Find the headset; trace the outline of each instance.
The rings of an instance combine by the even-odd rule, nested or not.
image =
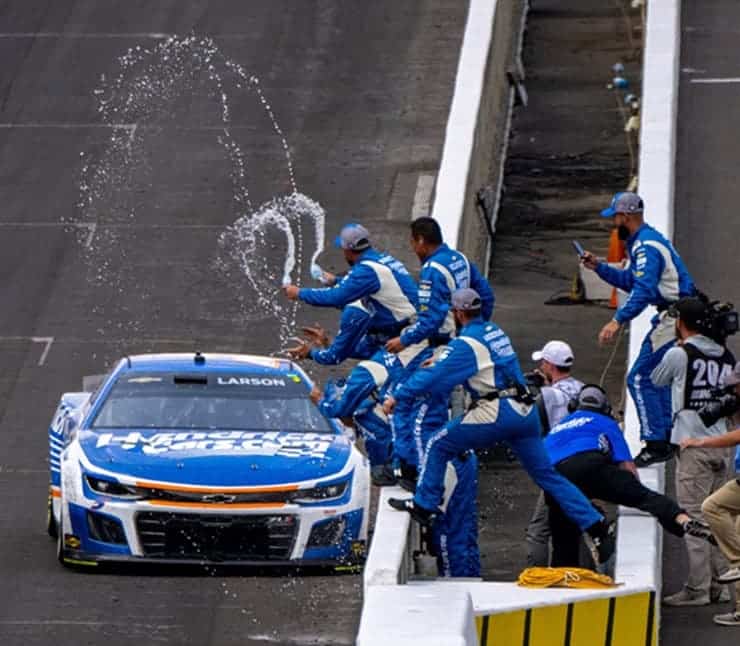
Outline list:
[[[567,407],[568,411],[572,413],[578,410],[588,410],[608,416],[612,417],[612,409],[606,391],[600,386],[596,384],[585,384],[581,389],[576,397],[570,400]],[[601,394],[602,397],[597,396]]]

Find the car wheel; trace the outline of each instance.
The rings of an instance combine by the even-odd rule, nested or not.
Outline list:
[[[58,560],[63,566],[67,567],[67,563],[65,562],[66,550],[64,546],[64,498],[61,499],[60,516],[57,531],[56,551]]]
[[[48,498],[47,511],[47,532],[51,538],[58,538],[58,529],[56,521],[54,518],[53,509],[53,497],[50,491]]]

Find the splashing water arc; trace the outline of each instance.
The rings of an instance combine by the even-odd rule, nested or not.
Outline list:
[[[250,310],[255,312],[254,303],[258,306],[257,311],[268,312],[280,321],[280,342],[282,350],[295,327],[297,306],[295,302],[287,304],[275,294],[278,287],[290,281],[296,266],[300,269],[304,264],[301,247],[293,232],[302,230],[306,222],[312,223],[315,239],[314,253],[305,266],[313,265],[324,246],[324,211],[319,204],[301,193],[294,193],[288,196],[275,198],[255,211],[240,218],[220,235],[218,242],[220,250],[219,263],[224,269],[237,268],[235,273],[246,280],[248,291],[255,296]],[[283,235],[287,246],[287,253],[282,267],[266,262],[274,254],[275,244],[273,235],[276,231]]]
[[[146,224],[148,204],[138,204],[135,188],[142,174],[149,173],[148,189],[153,190],[151,164],[145,145],[148,137],[174,123],[174,106],[204,91],[213,101],[220,125],[213,134],[230,171],[232,223],[212,240],[218,277],[228,282],[236,304],[232,323],[237,326],[247,320],[275,318],[280,322],[279,346],[283,349],[295,324],[297,304],[287,303],[276,292],[284,282],[300,282],[323,248],[325,213],[320,205],[298,191],[289,144],[260,85],[259,79],[223,54],[211,38],[193,36],[169,38],[150,48],[136,46],[119,58],[119,71],[108,80],[104,76],[95,92],[101,117],[111,128],[111,135],[100,152],[81,153],[80,197],[76,216],[64,221],[77,227],[92,284],[116,293],[121,302],[152,289],[148,284],[132,284],[131,273],[124,270],[132,250],[124,244],[121,232],[125,226]],[[232,125],[232,104],[235,99],[244,101],[244,92],[254,97],[280,142],[289,193],[255,207],[249,191],[247,154]],[[304,265],[304,237],[313,245],[311,260]],[[140,329],[142,320],[131,320],[130,327]],[[123,305],[116,314],[119,319],[128,311]],[[109,260],[114,254],[122,261],[115,264]]]

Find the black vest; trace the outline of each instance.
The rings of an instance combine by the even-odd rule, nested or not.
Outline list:
[[[721,357],[711,357],[704,354],[694,345],[688,343],[682,346],[687,355],[688,360],[684,394],[684,408],[697,410],[713,399],[712,390],[719,387],[723,377],[732,372],[735,362],[733,354],[727,348]]]

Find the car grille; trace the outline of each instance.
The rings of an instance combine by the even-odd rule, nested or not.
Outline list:
[[[136,517],[138,535],[145,556],[149,557],[173,559],[206,559],[216,561],[260,561],[289,560],[299,525],[294,515],[233,515],[185,514],[166,512],[139,512]]]

